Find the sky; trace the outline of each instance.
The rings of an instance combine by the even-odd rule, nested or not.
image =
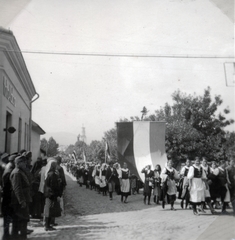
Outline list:
[[[12,30],[22,51],[82,53],[127,54],[135,57],[127,57],[39,54],[23,53],[25,61],[35,87],[41,98],[33,103],[33,120],[39,124],[48,133],[62,132],[80,134],[83,125],[86,130],[87,143],[93,140],[101,140],[104,132],[114,127],[116,122],[121,118],[133,116],[141,116],[140,112],[145,105],[151,114],[167,102],[172,103],[172,93],[178,90],[190,94],[202,95],[206,87],[211,86],[212,96],[221,95],[223,101],[223,109],[228,106],[231,112],[227,117],[235,119],[234,96],[234,87],[226,86],[224,67],[224,62],[235,62],[230,58],[186,58],[140,57],[144,55],[197,56],[234,56],[234,24],[228,9],[234,9],[233,1],[229,0],[122,0],[117,1],[103,0],[39,0],[35,1],[27,0],[14,0],[6,1],[0,0],[2,7],[0,11],[0,25],[8,29]],[[227,78],[234,80],[234,70],[227,72]],[[234,130],[234,125],[227,129]]]

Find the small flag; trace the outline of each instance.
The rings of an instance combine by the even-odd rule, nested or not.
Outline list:
[[[76,161],[76,158],[73,152],[72,154],[72,159]]]
[[[86,164],[86,156],[84,150],[83,152],[83,159]]]
[[[109,160],[110,158],[110,151],[108,143],[106,142],[105,148],[106,154],[108,158]]]
[[[77,156],[75,150],[73,150],[73,155],[75,160],[77,161]]]

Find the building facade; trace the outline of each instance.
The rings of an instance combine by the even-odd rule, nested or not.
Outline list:
[[[28,151],[31,150],[32,142],[32,121],[31,117],[32,113],[32,102],[36,100],[39,96],[36,91],[19,47],[15,38],[12,32],[4,29],[0,27],[0,151],[9,153],[10,154],[24,149]]]

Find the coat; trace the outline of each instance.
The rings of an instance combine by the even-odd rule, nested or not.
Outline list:
[[[59,180],[59,176],[53,172],[49,172],[47,177],[45,181],[44,190],[44,196],[52,200],[57,199],[57,197],[61,197],[62,193]]]
[[[20,205],[24,202],[28,203],[32,201],[30,194],[30,183],[28,178],[25,172],[22,170],[18,168],[15,168],[12,172],[10,176],[11,183],[12,187],[12,191],[11,202],[12,205],[16,204],[20,204]]]
[[[28,222],[29,218],[29,204],[32,200],[30,194],[30,183],[27,175],[23,170],[19,168],[15,168],[12,172],[10,176],[10,179],[12,187],[11,201],[11,205],[14,210],[15,214],[17,215],[19,219],[27,220]],[[22,209],[22,203],[26,203],[26,207]]]

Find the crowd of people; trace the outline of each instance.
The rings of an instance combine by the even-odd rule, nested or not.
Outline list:
[[[71,160],[62,163],[61,156],[47,157],[45,152],[41,149],[41,156],[31,166],[32,160],[32,153],[23,150],[18,153],[9,154],[3,152],[0,157],[0,179],[1,193],[0,198],[4,227],[4,232],[3,239],[26,239],[28,234],[32,232],[27,226],[30,218],[43,219],[45,231],[53,231],[56,225],[55,218],[60,216],[63,208],[63,195],[66,184],[65,174],[61,162],[67,171],[75,176],[78,184],[105,196],[112,200],[114,192],[120,196],[120,201],[125,204],[128,203],[128,197],[133,194],[138,194],[140,189],[143,188],[143,200],[144,204],[151,205],[152,195],[154,204],[161,205],[163,209],[168,203],[171,210],[176,211],[174,204],[178,197],[180,200],[180,205],[182,209],[192,208],[194,215],[198,216],[202,212],[209,208],[211,213],[215,214],[218,208],[221,213],[226,214],[226,209],[231,203],[235,215],[235,164],[234,159],[227,163],[223,160],[215,162],[208,163],[205,157],[200,160],[197,156],[192,163],[188,158],[183,166],[179,171],[173,168],[173,162],[170,158],[163,168],[158,163],[152,171],[151,165],[147,165],[141,172],[144,176],[144,183],[128,169],[127,163],[123,163],[122,167],[118,162],[110,161],[106,163],[97,162],[89,163],[84,162],[79,164]],[[10,233],[10,224],[12,224],[12,229]]]
[[[45,152],[41,149],[41,156],[31,166],[32,160],[32,153],[22,149],[19,153],[17,152],[10,155],[6,153],[2,153],[0,157],[0,178],[1,194],[0,198],[1,208],[1,213],[3,217],[3,239],[26,239],[28,234],[30,234],[33,230],[27,228],[30,218],[39,219],[43,220],[45,229],[47,231],[55,230],[54,225],[56,227],[55,218],[61,216],[63,205],[62,197],[66,185],[66,181],[64,171],[60,165],[62,160],[60,156],[51,157],[47,158]],[[10,224],[12,224],[11,231],[10,230]]]
[[[71,173],[77,179],[77,183],[82,187],[84,185],[87,189],[94,190],[101,194],[105,196],[109,195],[110,200],[112,200],[114,191],[117,195],[121,195],[121,201],[127,204],[128,195],[133,194],[139,193],[139,190],[143,185],[140,179],[135,175],[130,173],[130,171],[127,167],[127,165],[125,162],[122,168],[119,163],[111,161],[108,163],[82,163],[78,164],[71,161],[65,162],[66,171]]]
[[[183,166],[178,172],[173,166],[173,162],[170,158],[163,168],[158,163],[153,171],[150,165],[146,166],[141,172],[145,176],[143,186],[140,179],[135,175],[131,174],[126,162],[121,167],[118,162],[114,163],[112,161],[108,163],[93,163],[89,164],[83,163],[80,164],[68,162],[65,164],[67,171],[72,173],[77,179],[78,184],[81,186],[85,185],[87,189],[93,189],[105,196],[109,193],[110,200],[112,200],[114,191],[121,196],[121,202],[127,203],[128,196],[132,194],[139,193],[139,189],[143,187],[144,203],[150,205],[152,195],[154,204],[160,204],[164,209],[166,204],[170,204],[170,209],[174,211],[176,210],[174,205],[177,198],[180,199],[180,205],[183,210],[189,208],[193,210],[193,214],[197,216],[205,212],[208,207],[211,213],[215,214],[217,210],[224,214],[227,214],[226,208],[232,204],[233,212],[235,215],[235,171],[234,158],[229,162],[222,161],[208,163],[205,157],[201,158],[197,157],[191,162],[188,158]]]

